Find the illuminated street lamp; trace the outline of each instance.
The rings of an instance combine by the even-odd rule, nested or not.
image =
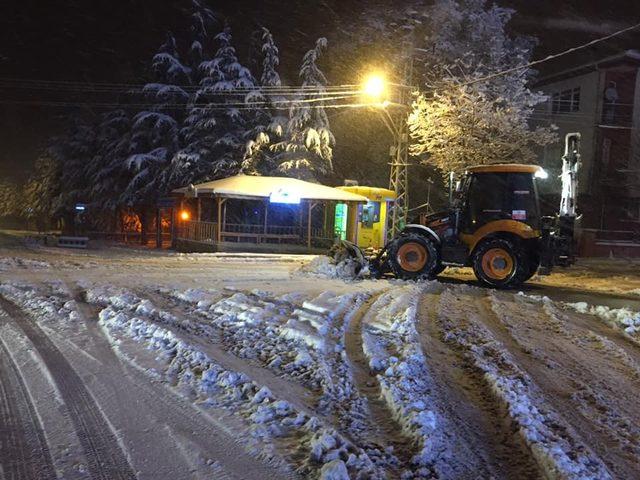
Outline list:
[[[185,210],[182,210],[180,213],[180,219],[183,221],[187,221],[190,219],[190,215],[189,211]]]
[[[382,101],[382,97],[386,90],[386,83],[385,79],[382,75],[378,74],[370,74],[366,79],[363,85],[363,92],[366,96],[378,101]]]
[[[371,73],[365,79],[362,86],[362,94],[372,107],[377,107],[381,118],[393,137],[393,145],[390,149],[391,165],[389,188],[396,193],[396,198],[389,216],[390,223],[387,233],[389,239],[401,230],[405,224],[408,212],[408,176],[407,172],[408,160],[408,128],[407,117],[409,108],[409,86],[401,84],[391,84],[395,88],[392,96],[389,91],[389,84],[384,76],[379,73]],[[388,111],[390,106],[394,107],[393,115]]]

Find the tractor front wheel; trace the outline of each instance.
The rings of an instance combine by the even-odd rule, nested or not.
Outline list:
[[[392,241],[388,249],[390,267],[396,277],[404,279],[430,279],[435,277],[437,268],[440,264],[440,258],[438,250],[433,240],[424,236],[415,233],[401,236]]]
[[[507,288],[519,285],[525,281],[530,273],[529,261],[527,261],[526,250],[518,243],[514,241],[502,238],[494,238],[483,242],[476,250],[473,256],[473,269],[476,276],[480,282],[488,286],[500,288]]]

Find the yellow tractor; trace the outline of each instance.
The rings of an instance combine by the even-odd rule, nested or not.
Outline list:
[[[409,224],[376,255],[368,260],[370,271],[377,276],[389,274],[405,279],[432,279],[448,266],[471,266],[480,282],[488,286],[503,288],[516,286],[532,277],[535,273],[548,274],[554,265],[568,266],[574,262],[573,241],[576,212],[577,173],[579,166],[579,133],[567,134],[562,176],[562,190],[560,210],[553,218],[541,216],[536,182],[547,174],[540,166],[519,164],[491,164],[469,168],[450,192],[450,204],[447,210],[424,217],[420,223]],[[353,244],[346,247],[358,258],[363,258],[362,252],[356,252]]]

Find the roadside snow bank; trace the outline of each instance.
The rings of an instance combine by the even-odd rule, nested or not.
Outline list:
[[[17,283],[2,283],[0,286],[0,293],[20,306],[39,320],[43,320],[48,322],[67,321],[75,322],[80,319],[77,309],[76,302],[60,295],[62,293],[60,285],[56,284],[49,284],[43,287],[45,291],[40,291],[35,287],[27,284]]]
[[[609,326],[622,332],[636,343],[640,343],[640,313],[627,308],[622,308],[616,309],[601,305],[591,305],[586,302],[578,302],[574,303],[564,302],[554,302],[547,296],[530,295],[520,292],[517,294],[528,299],[546,304],[555,304],[575,311],[581,313],[590,314],[602,320]]]
[[[52,266],[47,262],[18,257],[0,257],[0,271],[7,271],[13,269],[33,269],[37,270],[46,269],[50,268]]]
[[[609,307],[600,305],[590,305],[585,302],[579,302],[575,303],[564,303],[565,306],[571,308],[580,313],[588,313],[601,319],[614,328],[620,329],[626,334],[637,342],[640,342],[640,312],[635,312],[627,308],[613,309]]]
[[[466,355],[483,374],[494,393],[507,407],[509,414],[532,453],[549,478],[560,479],[590,480],[594,479],[605,480],[611,477],[603,462],[588,448],[544,399],[529,375],[519,368],[509,352],[484,326],[477,322],[457,305],[457,294],[465,295],[464,290],[470,288],[465,286],[445,291],[442,295],[442,309],[450,314],[442,317],[442,322],[446,341],[460,346]]]

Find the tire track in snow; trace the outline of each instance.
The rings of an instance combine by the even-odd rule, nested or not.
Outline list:
[[[128,367],[129,361],[122,363],[120,357],[116,355],[102,329],[92,318],[97,319],[100,307],[86,301],[86,291],[76,286],[71,282],[66,282],[67,288],[71,293],[80,311],[88,323],[88,331],[94,343],[93,347],[99,354],[100,359],[117,370],[123,380],[122,384],[131,383],[129,389],[136,391],[131,399],[131,403],[138,402],[145,405],[156,418],[163,418],[168,435],[176,442],[180,456],[190,462],[196,461],[199,452],[211,456],[213,463],[207,464],[216,480],[232,480],[258,478],[297,478],[292,474],[280,471],[279,467],[249,455],[241,456],[237,453],[239,439],[233,436],[232,427],[239,428],[236,418],[229,413],[227,418],[218,414],[212,415],[201,412],[197,407],[185,402],[179,397],[173,398],[171,391],[164,391],[165,387],[156,385],[149,381],[145,373],[134,367]],[[112,386],[116,392],[121,388],[127,390],[127,385]],[[202,478],[192,471],[194,478]],[[122,397],[132,394],[128,390]],[[202,421],[205,415],[210,421]],[[206,461],[200,457],[200,462]]]
[[[582,438],[564,418],[565,411],[560,408],[560,414],[554,409],[553,394],[537,385],[538,378],[530,376],[519,365],[525,363],[531,365],[530,360],[504,326],[497,327],[495,318],[487,309],[484,297],[471,287],[448,288],[443,294],[440,309],[445,340],[460,349],[463,353],[483,375],[496,399],[507,407],[509,414],[540,467],[550,479],[609,479],[611,475],[604,463],[584,442]],[[493,330],[486,324],[492,324]]]
[[[367,359],[364,351],[362,334],[363,320],[373,305],[385,291],[373,295],[368,299],[353,313],[346,320],[347,324],[344,338],[344,342],[353,381],[357,389],[366,400],[370,416],[368,436],[371,442],[378,448],[393,447],[393,453],[400,461],[402,466],[410,466],[412,456],[416,453],[412,445],[412,439],[403,434],[402,426],[396,421],[382,396],[381,387],[375,375],[370,371]]]
[[[632,478],[640,468],[640,427],[640,411],[633,402],[623,401],[640,388],[640,383],[635,373],[620,358],[605,355],[597,349],[589,339],[589,331],[564,322],[543,304],[523,302],[504,294],[492,293],[487,297],[476,302],[485,325],[504,344],[520,365],[533,379],[550,403],[602,459],[610,470],[623,478]]]
[[[416,326],[426,360],[434,381],[433,397],[439,403],[438,408],[448,419],[457,459],[461,467],[457,472],[457,478],[497,478],[542,479],[542,474],[526,446],[509,421],[505,409],[496,403],[490,390],[479,372],[457,351],[445,343],[445,334],[440,316],[446,314],[439,309],[441,297],[440,292],[424,293],[419,304],[419,313]]]
[[[16,480],[30,480],[34,479],[45,480],[57,478],[45,436],[18,367],[13,360],[2,339],[0,339],[0,478],[4,478]]]
[[[6,311],[13,320],[18,325],[33,344],[49,370],[53,379],[57,385],[86,456],[89,474],[93,480],[132,480],[136,477],[114,434],[81,379],[60,351],[40,328],[22,312],[18,306],[0,295],[0,307]]]

